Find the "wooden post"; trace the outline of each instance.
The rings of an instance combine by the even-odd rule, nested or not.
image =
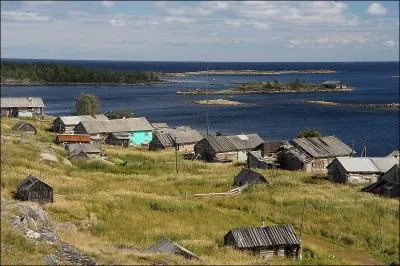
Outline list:
[[[178,161],[177,150],[177,143],[176,142],[177,138],[175,136],[175,151],[176,165],[176,172],[178,175],[178,162],[177,159]]]
[[[305,205],[305,197],[303,200],[303,205],[302,212],[301,221],[300,234],[300,238],[302,235],[303,223],[304,219]]]

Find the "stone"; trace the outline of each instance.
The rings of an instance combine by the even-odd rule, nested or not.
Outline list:
[[[33,219],[38,227],[39,227],[39,223],[48,225],[50,222],[49,216],[48,216],[47,212],[42,209],[38,204],[33,202],[25,201],[26,202],[21,202],[16,204],[15,206],[18,211],[19,211],[20,215],[21,216],[25,217],[29,217]]]
[[[41,153],[40,156],[41,160],[48,161],[46,162],[51,162],[58,163],[58,161],[57,157],[54,156],[54,155],[47,153]]]
[[[32,239],[39,239],[41,236],[41,234],[37,232],[33,231],[29,229],[25,232],[25,233],[27,237],[31,238]]]
[[[64,158],[63,157],[62,164],[69,166],[72,166],[72,164],[68,159]]]
[[[61,261],[60,260],[56,255],[52,254],[48,255],[45,255],[43,258],[47,266],[48,265],[61,265]]]

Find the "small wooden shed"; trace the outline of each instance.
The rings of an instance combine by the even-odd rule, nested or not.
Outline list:
[[[270,157],[262,157],[261,151],[252,151],[247,153],[247,167],[249,168],[253,168],[268,169],[273,168],[277,165],[276,161],[276,158]]]
[[[301,244],[300,240],[295,233],[291,225],[280,225],[276,226],[270,226],[252,227],[231,229],[224,237],[224,244],[233,246],[235,248],[241,250],[250,250],[259,255],[265,258],[282,257],[301,259]]]
[[[387,197],[397,198],[400,197],[400,189],[399,168],[399,164],[396,164],[389,170],[376,182],[363,188],[362,191],[371,193]]]
[[[148,247],[147,252],[164,253],[172,255],[176,255],[185,257],[187,259],[198,259],[200,258],[185,248],[174,242],[166,237],[162,237],[161,239],[149,248]]]
[[[49,202],[53,202],[53,188],[49,185],[40,180],[37,177],[30,175],[25,179],[17,186],[16,197],[21,200],[40,201]]]
[[[31,124],[24,121],[19,121],[13,126],[12,130],[15,131],[17,131],[21,133],[31,134],[32,135],[36,135],[36,128]]]
[[[248,184],[253,184],[264,183],[268,184],[269,183],[265,177],[261,174],[250,169],[245,169],[244,167],[234,178],[234,186],[242,186]]]
[[[130,137],[129,133],[122,132],[118,132],[116,133],[110,133],[106,139],[105,140],[106,143],[110,145],[112,145],[124,147],[128,147],[129,145]]]

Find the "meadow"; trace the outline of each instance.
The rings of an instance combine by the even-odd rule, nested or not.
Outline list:
[[[74,223],[78,229],[77,233],[59,231],[63,240],[70,243],[105,264],[117,261],[121,264],[147,264],[164,262],[182,264],[365,264],[386,264],[399,261],[399,201],[360,192],[361,186],[337,184],[329,182],[324,175],[307,174],[302,172],[273,169],[259,171],[270,181],[269,185],[255,185],[232,197],[216,198],[194,198],[193,193],[225,192],[232,188],[233,178],[243,166],[236,164],[223,164],[184,160],[183,153],[178,153],[178,173],[175,172],[175,151],[149,151],[137,148],[123,149],[102,145],[111,160],[121,159],[129,163],[125,166],[95,160],[88,162],[77,162],[71,166],[42,162],[38,154],[48,148],[56,134],[46,131],[51,122],[50,118],[45,121],[31,121],[38,128],[38,135],[33,137],[8,136],[1,145],[1,150],[15,169],[15,174],[5,163],[1,163],[1,197],[12,201],[12,194],[18,183],[29,174],[38,176],[54,188],[55,202],[43,204],[43,208],[47,211],[54,221],[66,221]],[[291,224],[302,240],[303,260],[275,259],[266,261],[250,252],[241,252],[223,245],[223,237],[233,227],[261,226],[264,219],[266,225]],[[23,265],[40,261],[40,257],[49,252],[48,247],[32,246],[36,251],[27,256],[23,255],[32,243],[22,243],[28,240],[9,229],[7,221],[2,219],[2,251],[5,244],[13,246],[14,252],[9,252],[0,259],[2,264],[14,264],[18,255]],[[179,257],[160,254],[147,254],[137,251],[114,249],[115,244],[128,244],[144,250],[163,236],[167,236],[201,257],[199,261],[186,260]],[[1,132],[10,132],[15,119],[1,118]],[[59,159],[68,156],[62,147],[52,143],[52,149]]]

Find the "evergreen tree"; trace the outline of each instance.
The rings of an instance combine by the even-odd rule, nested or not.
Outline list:
[[[99,114],[100,108],[100,101],[98,97],[92,94],[86,93],[81,93],[76,102],[76,115],[94,115]]]

